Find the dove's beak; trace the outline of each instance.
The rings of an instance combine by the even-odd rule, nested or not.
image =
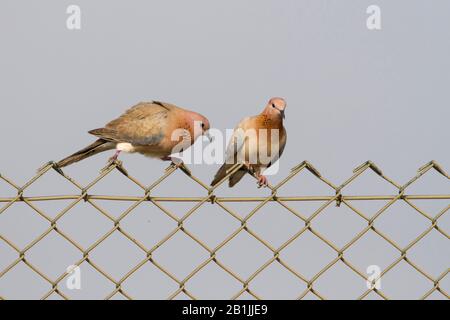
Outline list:
[[[283,119],[285,119],[285,111],[284,109],[280,109],[278,108],[273,104],[272,103],[273,108],[274,108],[279,111],[282,118]]]
[[[212,142],[213,141],[213,137],[211,135],[209,131],[205,131],[207,132],[204,132],[204,135],[207,139],[208,137],[209,142]]]

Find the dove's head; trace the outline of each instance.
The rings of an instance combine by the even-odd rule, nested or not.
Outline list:
[[[191,129],[190,132],[194,142],[198,137],[202,136],[206,136],[211,141],[211,137],[209,133],[210,125],[210,124],[207,118],[200,114],[193,112],[191,112],[190,116],[192,123]]]
[[[285,109],[287,105],[285,100],[279,97],[275,97],[270,99],[267,105],[264,110],[264,114],[265,113],[269,115],[282,117],[280,118],[284,119],[285,117]]]

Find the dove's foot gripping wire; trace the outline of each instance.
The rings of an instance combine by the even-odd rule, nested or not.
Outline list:
[[[168,169],[170,169],[172,167],[179,168],[184,167],[184,162],[180,159],[175,157],[165,156],[167,157],[162,157],[161,160],[166,161],[170,161],[172,162]]]
[[[115,154],[110,158],[109,158],[108,162],[104,168],[99,171],[102,173],[103,173],[110,169],[114,166],[116,168],[121,172],[126,175],[128,175],[127,171],[122,167],[122,163],[118,158],[121,152],[120,150],[117,150]]]
[[[117,150],[114,155],[110,158],[109,157],[109,162],[113,163],[113,162],[117,161],[119,156],[121,152],[120,150]]]
[[[257,181],[259,187],[267,187],[268,185],[268,181],[267,177],[263,175],[261,175],[257,176],[258,183]]]

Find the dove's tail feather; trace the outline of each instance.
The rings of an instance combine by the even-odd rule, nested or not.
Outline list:
[[[227,170],[233,166],[231,165],[223,164],[217,172],[214,177],[213,181],[211,182],[211,186],[213,186],[213,187],[219,183],[226,175]]]
[[[214,179],[211,183],[211,186],[215,186],[217,184],[227,175],[227,171],[235,165],[233,164],[226,164],[226,163],[222,165],[222,166],[218,171],[214,177]],[[229,178],[229,187],[233,187],[236,183],[238,183],[247,172],[246,168],[241,168],[236,172],[232,174]]]
[[[244,176],[247,172],[247,170],[241,168],[235,173],[230,176],[229,181],[229,187],[232,187],[240,181]]]
[[[89,157],[104,151],[114,149],[114,144],[108,141],[101,139],[96,140],[96,141],[85,148],[65,158],[57,163],[57,166],[61,168],[82,160]]]

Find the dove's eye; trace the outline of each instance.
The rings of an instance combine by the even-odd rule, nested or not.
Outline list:
[[[204,128],[205,126],[205,124],[203,123],[201,123],[201,127]]]
[[[276,107],[274,103],[272,103],[272,107],[275,108],[276,108]]]

